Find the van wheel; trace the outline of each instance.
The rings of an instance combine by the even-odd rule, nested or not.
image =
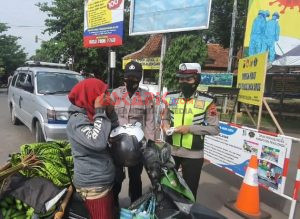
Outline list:
[[[19,125],[20,124],[20,120],[16,117],[15,112],[15,110],[13,106],[11,106],[10,109],[11,123],[14,125]]]
[[[40,124],[39,121],[36,121],[35,126],[35,141],[38,142],[45,142],[45,138]]]

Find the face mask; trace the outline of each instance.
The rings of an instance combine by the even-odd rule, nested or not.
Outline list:
[[[139,82],[137,81],[130,80],[126,80],[125,83],[127,90],[129,93],[134,93],[137,89],[139,86]]]
[[[180,82],[180,87],[183,94],[185,98],[188,98],[192,96],[195,91],[197,86],[194,83],[192,84],[186,82],[182,82],[181,84]]]

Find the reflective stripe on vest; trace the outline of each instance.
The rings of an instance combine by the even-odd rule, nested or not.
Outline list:
[[[180,97],[179,93],[175,94],[167,95],[166,100],[169,106],[170,114],[170,118],[172,122],[174,127],[185,125],[202,125],[204,121],[205,117],[205,113],[207,109],[213,100],[204,96],[198,96],[189,100],[185,100],[184,98]],[[183,147],[191,150],[193,143],[193,134],[189,133],[184,135],[177,133],[172,134],[173,146]]]

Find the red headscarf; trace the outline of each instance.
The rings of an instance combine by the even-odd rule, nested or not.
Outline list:
[[[71,103],[78,107],[83,108],[85,109],[90,120],[91,121],[93,121],[93,117],[95,113],[94,104],[96,98],[102,94],[105,93],[108,87],[104,82],[98,79],[92,78],[88,79],[86,79],[76,84],[70,92],[68,96],[69,99]]]

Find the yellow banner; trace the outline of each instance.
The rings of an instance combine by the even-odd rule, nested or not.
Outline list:
[[[109,24],[112,22],[112,14],[111,10],[109,10],[107,5],[108,5],[109,0],[89,0],[88,3],[88,28],[93,28],[104,25]]]
[[[273,62],[300,44],[300,1],[296,0],[249,0],[248,14],[246,28],[245,39],[244,41],[245,55],[249,56],[269,51],[269,62]]]
[[[160,66],[160,57],[147,57],[149,58],[135,59],[123,59],[122,68],[125,69],[125,65],[131,61],[135,61],[141,64],[143,68],[143,70],[159,70]]]
[[[257,55],[242,59],[239,60],[238,73],[237,82],[237,86],[240,90],[239,94],[238,101],[248,104],[260,106],[262,104],[262,100],[264,93],[265,81],[266,75],[267,61],[267,57],[268,53],[263,53]]]

